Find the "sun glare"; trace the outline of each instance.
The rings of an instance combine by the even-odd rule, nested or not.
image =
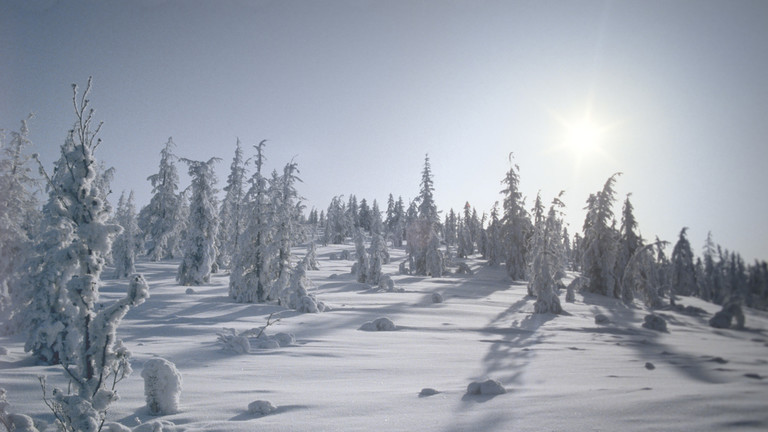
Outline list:
[[[576,155],[582,157],[588,156],[596,151],[600,150],[603,136],[604,128],[590,119],[589,116],[574,122],[565,123],[565,133],[564,144]]]

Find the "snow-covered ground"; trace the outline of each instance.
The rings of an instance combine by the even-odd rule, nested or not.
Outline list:
[[[382,292],[356,282],[350,271],[353,261],[328,260],[331,253],[354,249],[353,245],[318,247],[320,270],[307,272],[314,285],[312,292],[333,309],[320,314],[299,314],[274,305],[236,304],[227,295],[228,276],[223,272],[213,276],[211,283],[188,292],[174,281],[178,262],[140,263],[136,266],[150,284],[151,299],[128,313],[118,332],[133,354],[133,375],[118,385],[121,400],[112,406],[108,419],[131,427],[157,419],[175,423],[176,431],[347,431],[370,430],[423,431],[661,431],[768,430],[768,314],[746,309],[746,330],[718,330],[707,326],[707,320],[720,307],[686,296],[678,302],[707,310],[707,316],[691,316],[668,310],[659,312],[667,321],[669,334],[641,328],[647,310],[640,306],[630,308],[611,298],[577,293],[575,303],[565,303],[565,292],[560,293],[565,315],[535,315],[524,284],[513,284],[502,268],[489,268],[480,260],[467,260],[475,274],[433,278],[397,275],[398,264],[404,257],[402,250],[391,250],[394,260],[384,268],[403,292]],[[51,422],[53,418],[43,403],[37,375],[47,374],[49,383],[66,387],[59,367],[39,366],[24,351],[21,337],[2,337],[0,344],[8,353],[0,356],[0,387],[7,389],[11,410]],[[155,356],[173,361],[184,379],[178,414],[151,417],[144,399],[143,364]],[[224,351],[216,339],[225,327],[242,331],[264,325],[269,315],[281,320],[265,329],[267,334],[294,333],[296,342],[288,347],[261,349],[254,345],[246,355]],[[489,379],[499,380],[508,392],[498,395],[467,395],[468,384]],[[101,292],[104,301],[121,297],[128,282],[106,280]],[[393,331],[361,331],[363,323],[387,316],[398,327]],[[271,402],[277,409],[266,415],[248,412],[249,404],[259,400]],[[607,315],[609,322],[596,324],[596,314]],[[437,395],[419,395],[424,388],[436,389]],[[435,291],[443,295],[443,303],[432,302]]]

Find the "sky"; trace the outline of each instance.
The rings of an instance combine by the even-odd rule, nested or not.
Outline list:
[[[430,158],[438,210],[460,209],[467,201],[482,214],[500,199],[501,181],[512,162],[519,166],[520,186],[530,208],[538,192],[547,203],[563,189],[570,233],[582,230],[585,201],[615,172],[623,172],[617,183],[616,215],[629,192],[642,236],[674,241],[684,226],[698,255],[709,230],[715,242],[749,260],[768,259],[768,202],[765,191],[768,180],[768,1],[363,1],[246,1],[150,0],[118,1],[0,0],[0,127],[15,131],[28,113],[35,113],[30,125],[33,147],[50,170],[73,119],[71,83],[82,86],[93,76],[91,104],[103,125],[97,158],[116,169],[111,198],[114,205],[122,190],[135,190],[138,206],[148,204],[152,189],[146,178],[158,170],[160,149],[173,136],[178,156],[201,161],[218,156],[219,188],[224,186],[238,137],[250,157],[256,143],[267,138],[267,168],[279,169],[294,157],[301,172],[299,190],[309,208],[326,209],[333,196],[354,194],[385,209],[388,195],[416,198],[426,153]]]

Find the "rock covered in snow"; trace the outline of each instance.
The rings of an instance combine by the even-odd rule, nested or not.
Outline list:
[[[709,321],[709,325],[715,328],[730,328],[732,324],[733,319],[736,318],[736,324],[734,327],[737,329],[744,329],[745,319],[742,309],[738,304],[731,303],[724,306],[721,311],[718,311]]]
[[[663,317],[655,314],[650,314],[645,316],[644,321],[642,327],[652,330],[660,332],[668,332],[667,328],[667,324]]]
[[[608,317],[606,315],[602,314],[596,314],[595,317],[595,323],[598,324],[608,324],[610,321]]]
[[[182,389],[182,377],[173,363],[162,358],[154,358],[149,360],[145,363],[141,375],[144,380],[144,384],[147,406],[151,415],[157,415],[172,414],[178,412],[179,406],[179,400]]]
[[[442,303],[444,300],[443,295],[438,292],[434,292],[431,297],[433,303]]]
[[[359,329],[365,331],[393,331],[397,329],[396,325],[394,324],[392,320],[386,317],[380,317],[373,321],[364,323]]]
[[[420,391],[419,396],[422,397],[426,397],[435,395],[439,393],[441,393],[435,389],[431,388],[424,388]]]
[[[390,275],[382,275],[379,280],[379,289],[391,292],[395,290],[395,285],[394,281]]]
[[[258,401],[251,402],[248,406],[248,410],[249,414],[260,416],[268,415],[273,412],[277,409],[271,402],[263,400],[256,400]]]
[[[654,364],[650,362],[646,362],[645,364],[645,368],[648,370],[653,370],[655,369],[655,365]]]
[[[467,394],[472,395],[497,395],[506,393],[506,390],[498,380],[489,379],[488,380],[481,382],[476,381],[469,384],[467,388]]]
[[[192,288],[190,287],[185,290],[185,294],[190,295],[196,294],[196,291]]]

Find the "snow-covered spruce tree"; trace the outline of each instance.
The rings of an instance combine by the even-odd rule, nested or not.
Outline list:
[[[519,191],[519,167],[513,163],[502,182],[506,186],[501,192],[504,197],[502,206],[503,210],[503,216],[501,220],[501,227],[505,249],[505,259],[507,274],[514,280],[526,280],[528,268],[528,238],[533,229],[524,206],[522,195]],[[510,153],[510,161],[512,156]]]
[[[127,278],[132,274],[136,272],[135,267],[135,260],[141,245],[141,233],[137,224],[134,200],[134,194],[132,190],[126,200],[125,193],[121,194],[115,214],[115,222],[122,227],[122,232],[118,235],[113,244],[112,251],[112,255],[115,268],[114,278]]]
[[[458,225],[458,237],[457,256],[461,258],[466,258],[470,255],[474,253],[474,249],[471,236],[471,232],[465,221],[460,221]]]
[[[265,302],[272,286],[273,278],[270,272],[271,264],[276,256],[276,250],[273,246],[272,237],[273,218],[274,214],[268,198],[268,182],[262,171],[266,159],[264,153],[266,141],[262,141],[254,147],[257,152],[255,159],[255,170],[250,180],[250,187],[246,197],[246,202],[244,212],[245,227],[240,236],[239,248],[234,251],[230,276],[229,295],[238,303]]]
[[[307,247],[307,251],[305,256],[307,263],[307,270],[319,270],[319,265],[317,259],[316,245],[314,241],[310,241]]]
[[[370,233],[371,227],[371,216],[372,218],[371,210],[365,198],[360,201],[358,213],[358,219],[360,227],[366,231]]]
[[[308,269],[308,265],[306,257],[299,262],[291,272],[290,282],[287,288],[281,294],[280,303],[286,307],[304,313],[316,313],[324,311],[326,307],[324,303],[317,300],[316,296],[307,292],[310,287],[310,282],[306,275]]]
[[[444,223],[443,236],[447,246],[456,246],[458,237],[457,234],[457,229],[458,225],[456,216],[454,210],[450,208],[448,215],[446,215]]]
[[[703,262],[704,267],[702,277],[699,283],[701,298],[707,301],[712,301],[715,299],[716,285],[716,274],[715,276],[716,266],[714,258],[716,253],[715,243],[712,239],[712,233],[708,232],[707,238],[705,242],[703,256],[704,257]]]
[[[558,271],[558,267],[562,265],[563,257],[563,251],[561,239],[561,223],[558,213],[562,207],[562,202],[557,197],[552,204],[545,220],[540,221],[536,227],[533,238],[532,259],[530,272],[531,276],[528,286],[529,293],[536,296],[537,300],[534,306],[535,313],[547,313],[560,314],[562,310],[557,294],[555,281]]]
[[[120,321],[130,307],[141,304],[149,295],[147,285],[139,274],[130,281],[126,297],[98,310],[100,277],[114,236],[120,232],[120,226],[108,224],[109,205],[100,197],[104,194],[97,186],[98,166],[94,153],[101,141],[95,139],[101,125],[91,130],[94,111],[88,108],[88,96],[91,85],[90,78],[86,90],[78,101],[77,87],[73,85],[73,102],[76,115],[75,127],[64,144],[53,176],[46,176],[49,186],[49,199],[44,208],[44,233],[38,248],[40,255],[30,262],[27,286],[32,296],[27,308],[26,327],[29,333],[25,349],[50,362],[60,362],[73,393],[55,389],[51,398],[43,397],[56,418],[60,431],[97,432],[103,426],[108,406],[117,399],[115,385],[130,373],[129,353],[115,334]]]
[[[368,273],[366,278],[366,282],[374,286],[379,285],[381,277],[383,276],[382,270],[382,266],[389,263],[390,257],[386,244],[381,233],[374,233],[371,240],[370,253],[368,260],[369,264],[368,269]]]
[[[384,229],[382,217],[378,204],[374,199],[371,210],[370,225],[370,230],[371,234],[384,234]]]
[[[24,294],[19,286],[23,265],[33,252],[33,237],[40,217],[35,194],[39,187],[38,182],[33,176],[28,163],[31,157],[24,152],[31,144],[28,138],[27,120],[23,120],[19,132],[13,132],[10,142],[6,142],[0,138],[0,312],[0,322],[5,323],[4,328],[0,328],[0,333],[13,333],[17,330],[13,316],[20,311],[24,300]]]
[[[440,249],[440,243],[439,238],[433,234],[429,241],[426,253],[426,271],[429,276],[434,277],[442,277],[446,269],[444,256]]]
[[[638,295],[643,302],[649,307],[654,308],[658,308],[662,306],[660,294],[660,288],[656,275],[657,267],[655,259],[653,255],[653,248],[661,247],[667,243],[658,241],[647,245],[642,246],[635,251],[628,261],[621,280],[622,293],[630,292],[634,295]],[[623,293],[622,295],[626,302],[626,297]]]
[[[189,166],[189,174],[192,179],[192,191],[186,237],[184,241],[183,257],[178,269],[177,280],[181,285],[201,285],[209,282],[211,273],[214,269],[217,254],[215,240],[217,235],[219,222],[216,197],[214,164],[221,159],[212,158],[205,162],[182,159]]]
[[[673,249],[671,257],[672,271],[671,289],[669,294],[671,304],[675,305],[675,294],[686,295],[695,295],[697,290],[695,275],[695,270],[692,251],[686,235],[687,227],[683,227],[680,233],[678,240]]]
[[[439,222],[439,218],[433,195],[434,189],[430,164],[428,155],[426,155],[423,169],[419,195],[412,205],[416,207],[417,213],[414,219],[413,214],[408,222],[407,235],[407,246],[412,273],[418,275],[427,275],[427,252],[429,248],[432,237],[436,237],[436,229]]]
[[[324,239],[325,243],[338,244],[342,244],[344,240],[349,234],[349,230],[352,224],[346,211],[346,208],[341,196],[336,196],[332,198],[327,211]]]
[[[391,222],[390,231],[394,247],[402,247],[406,232],[406,212],[404,202],[401,196],[400,196],[395,204],[394,211],[394,217]]]
[[[368,279],[370,263],[369,257],[364,245],[364,238],[362,229],[358,229],[355,236],[356,264],[355,266],[356,270],[356,279],[358,283],[371,283]]]
[[[273,286],[272,293],[267,296],[272,300],[279,300],[282,290],[287,288],[290,282],[291,260],[291,251],[292,245],[301,235],[302,226],[299,219],[303,210],[298,193],[295,187],[296,182],[302,181],[298,176],[299,172],[297,163],[292,161],[284,166],[282,177],[274,173],[269,192],[272,206],[275,210],[272,239],[277,250],[277,257],[273,262],[274,266],[273,271],[276,282]]]
[[[242,209],[245,193],[245,163],[240,141],[238,138],[229,176],[227,180],[227,185],[223,188],[225,195],[221,205],[219,218],[220,223],[217,240],[218,250],[217,263],[219,268],[230,268],[233,254],[238,248],[238,241],[242,228]]]
[[[486,229],[487,233],[486,251],[485,253],[489,266],[497,266],[502,262],[504,252],[501,231],[502,231],[501,222],[499,218],[498,202],[494,202],[490,215],[490,222],[488,228]]]
[[[582,272],[589,280],[588,291],[612,297],[621,298],[621,289],[614,273],[617,251],[617,237],[610,224],[613,217],[612,207],[615,200],[614,186],[616,179],[622,173],[616,173],[609,177],[600,191],[590,196],[587,202],[587,213],[584,225],[584,250],[582,258]]]
[[[158,172],[148,177],[153,189],[153,195],[149,204],[141,209],[138,220],[139,227],[144,234],[146,251],[150,260],[155,261],[177,257],[181,255],[181,233],[186,219],[181,213],[182,197],[178,194],[179,184],[179,177],[175,163],[176,157],[173,152],[175,145],[171,137],[160,152],[161,156]]]
[[[621,223],[619,232],[619,236],[618,248],[615,271],[617,281],[622,281],[627,264],[636,251],[642,247],[642,240],[636,232],[637,224],[633,214],[633,207],[630,201],[631,194],[627,194],[626,198],[623,205]],[[630,304],[633,299],[633,291],[629,285],[622,284],[622,292],[621,297],[625,303]]]

